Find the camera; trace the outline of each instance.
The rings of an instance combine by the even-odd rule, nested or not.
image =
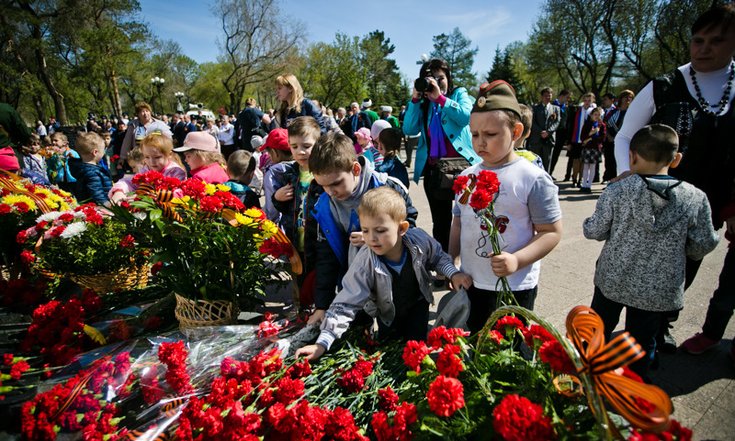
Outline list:
[[[428,79],[433,77],[432,73],[430,69],[426,68],[424,71],[424,77],[417,78],[414,82],[414,88],[419,92],[427,92],[431,87]]]
[[[428,78],[433,78],[433,77],[429,75],[429,76],[417,78],[414,82],[414,88],[419,92],[427,92],[430,88],[431,87],[429,81],[428,83]]]

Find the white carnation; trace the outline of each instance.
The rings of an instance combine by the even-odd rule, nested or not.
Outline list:
[[[87,226],[86,222],[74,222],[67,225],[65,229],[59,236],[64,239],[68,239],[77,236],[81,234],[87,230]]]
[[[48,213],[39,216],[36,220],[37,223],[44,221],[47,222],[52,222],[58,218],[62,215],[62,212],[57,211],[53,211]]]

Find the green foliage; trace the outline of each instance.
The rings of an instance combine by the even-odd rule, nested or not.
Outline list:
[[[442,58],[447,62],[452,74],[455,87],[463,87],[470,88],[476,86],[476,76],[472,69],[474,58],[479,51],[479,47],[471,48],[472,42],[456,26],[450,34],[440,34],[433,37],[433,49],[430,55],[433,58]]]
[[[402,82],[397,64],[390,56],[396,48],[382,31],[376,30],[361,38],[340,33],[336,34],[333,43],[315,43],[307,49],[304,66],[300,74],[300,79],[307,94],[331,108],[346,106],[353,101],[360,101],[365,97],[370,97],[375,106],[384,105],[399,106],[409,94]]]

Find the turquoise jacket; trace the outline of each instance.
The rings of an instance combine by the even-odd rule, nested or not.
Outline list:
[[[450,141],[455,150],[473,165],[481,161],[472,146],[469,124],[470,114],[473,104],[473,100],[468,94],[465,88],[457,87],[447,99],[441,111],[441,122],[444,133]],[[413,180],[418,183],[426,164],[429,155],[425,126],[428,130],[428,115],[422,115],[427,120],[422,121],[421,101],[415,103],[409,99],[403,123],[403,131],[405,135],[410,136],[421,134],[415,157],[414,173]]]

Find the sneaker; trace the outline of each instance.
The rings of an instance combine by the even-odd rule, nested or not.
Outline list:
[[[674,338],[667,329],[663,334],[659,349],[662,353],[673,354],[676,352],[677,348],[676,340]]]
[[[719,340],[713,340],[707,337],[702,333],[698,333],[683,342],[681,346],[683,350],[689,353],[694,355],[698,355],[703,353],[719,345]]]

